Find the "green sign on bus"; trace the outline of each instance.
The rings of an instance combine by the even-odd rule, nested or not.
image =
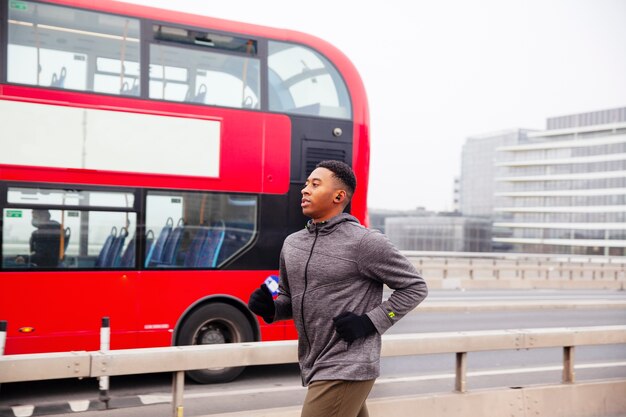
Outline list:
[[[26,3],[22,1],[12,0],[10,3],[10,8],[24,11],[27,10],[27,5]]]
[[[22,216],[22,210],[7,210],[6,213],[6,217],[9,218],[21,218]]]

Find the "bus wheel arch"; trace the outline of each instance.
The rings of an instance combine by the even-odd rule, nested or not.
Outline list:
[[[215,296],[200,301],[190,308],[181,318],[177,326],[174,341],[174,345],[188,345],[236,343],[256,341],[260,339],[259,323],[243,303],[236,299],[226,296]],[[188,371],[186,376],[199,383],[218,383],[231,381],[241,374],[246,367],[232,367],[230,368],[222,368]]]

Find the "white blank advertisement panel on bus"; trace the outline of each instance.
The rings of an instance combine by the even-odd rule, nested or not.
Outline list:
[[[92,169],[97,170],[210,177],[219,177],[221,121],[143,114],[36,104],[23,102],[1,101],[0,106],[0,121],[2,126],[0,164]]]

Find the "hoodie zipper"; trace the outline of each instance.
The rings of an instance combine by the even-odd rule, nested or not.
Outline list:
[[[303,293],[301,299],[301,309],[302,325],[309,352],[311,351],[311,346],[307,331],[306,332],[306,327],[304,313],[304,300],[308,284],[308,268],[313,252],[318,236],[318,230],[316,225],[315,234],[315,238],[313,242],[309,256],[305,266],[304,277],[304,288]]]

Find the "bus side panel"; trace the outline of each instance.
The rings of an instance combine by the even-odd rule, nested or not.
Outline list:
[[[100,346],[99,337],[102,317],[110,317],[113,334],[111,342],[111,349],[118,349],[136,345],[136,301],[134,288],[137,272],[107,271],[64,271],[60,272],[5,272],[0,275],[0,319],[8,321],[8,330],[5,354],[38,353],[56,351],[87,350],[98,350]]]
[[[172,333],[186,311],[198,303],[216,296],[225,296],[235,299],[244,309],[251,292],[259,286],[267,276],[276,274],[276,271],[191,271],[161,270],[157,271],[127,272],[106,271],[98,272],[34,272],[26,282],[21,273],[8,272],[1,275],[0,280],[3,290],[0,294],[0,317],[8,322],[8,334],[5,354],[84,350],[91,351],[100,349],[99,333],[102,317],[109,317],[111,326],[111,349],[122,349],[172,345]],[[291,321],[268,325],[260,320],[262,340],[281,340],[285,338],[286,328],[294,327]],[[29,333],[19,332],[27,328],[35,329]]]
[[[166,346],[171,344],[172,334],[177,325],[181,325],[186,313],[193,313],[193,308],[207,302],[215,302],[217,298],[225,296],[245,309],[251,293],[261,285],[268,276],[277,274],[277,271],[220,271],[198,270],[192,271],[154,270],[141,272],[141,276],[137,284],[138,316],[137,331],[139,335],[137,347]],[[285,338],[285,326],[294,325],[287,322],[267,325],[260,319],[262,340],[281,340]]]

